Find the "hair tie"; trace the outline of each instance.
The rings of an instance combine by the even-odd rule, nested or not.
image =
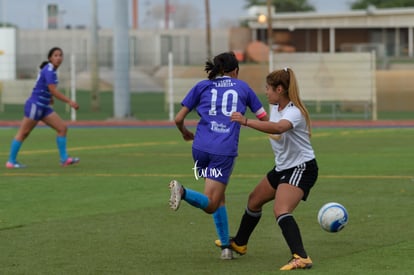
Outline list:
[[[288,72],[288,68],[286,66],[283,70],[286,72]]]

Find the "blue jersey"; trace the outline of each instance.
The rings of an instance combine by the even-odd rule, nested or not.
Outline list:
[[[234,78],[226,77],[220,77],[212,80],[204,80],[199,82],[191,89],[183,100],[181,104],[191,110],[196,109],[200,119],[198,123],[193,143],[195,149],[213,154],[229,156],[237,156],[240,128],[240,123],[230,121],[230,117],[233,112],[238,112],[245,114],[247,107],[259,117],[265,112],[263,107],[257,96],[246,82]]]
[[[47,86],[51,84],[58,85],[58,79],[56,70],[52,64],[49,63],[43,67],[39,73],[36,82],[29,100],[33,102],[39,106],[49,106],[52,96]]]

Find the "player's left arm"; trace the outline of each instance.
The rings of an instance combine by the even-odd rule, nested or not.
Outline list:
[[[262,106],[257,112],[255,112],[256,117],[260,120],[263,121],[269,121],[269,116],[266,111]]]
[[[269,121],[269,116],[266,111],[261,102],[254,91],[249,87],[248,88],[248,104],[251,111],[255,113],[256,118],[262,121]]]
[[[61,101],[66,103],[76,110],[79,108],[79,105],[75,102],[70,99],[60,92],[58,90],[56,85],[54,84],[48,84],[48,89],[51,94],[52,94],[52,98],[54,97]]]

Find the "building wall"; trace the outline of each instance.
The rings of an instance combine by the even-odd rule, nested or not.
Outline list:
[[[377,71],[376,74],[377,96],[378,106],[378,110],[383,111],[414,111],[414,105],[412,104],[414,101],[414,70],[395,70],[393,71],[388,70],[384,71]]]
[[[166,64],[166,57],[171,43],[175,58],[174,63],[178,66],[196,66],[201,77],[205,76],[202,67],[206,59],[205,30],[180,30],[151,32],[151,31],[130,31],[130,43],[131,47],[130,58],[131,67],[138,67],[149,72],[149,77],[152,72],[155,78],[166,77],[156,75]],[[17,43],[16,60],[17,78],[34,78],[42,61],[47,59],[47,52],[51,47],[58,46],[63,48],[66,59],[59,70],[61,74],[60,79],[69,79],[69,71],[70,63],[68,57],[73,53],[76,57],[76,69],[79,74],[88,71],[89,40],[91,36],[88,30],[51,30],[45,31],[19,30],[17,34]],[[377,83],[378,111],[414,111],[413,103],[414,97],[414,69],[406,68],[405,70],[393,71],[377,71]],[[212,50],[213,54],[229,50],[239,50],[252,39],[251,33],[245,30],[239,31],[235,30],[212,30]],[[245,64],[241,63],[240,77],[251,84],[255,91],[263,93],[264,79],[268,72],[268,67],[267,63],[257,64]],[[298,51],[317,51],[317,30],[295,30],[290,37],[288,32],[283,32],[284,39],[291,40],[296,46]],[[112,32],[107,30],[99,30],[99,46],[100,68],[112,70]],[[337,31],[337,47],[344,43],[353,42],[357,43],[366,41],[369,36],[363,29],[358,30],[345,29]],[[329,34],[327,30],[323,30],[324,50],[328,49]],[[233,41],[234,36],[238,37],[237,43]],[[185,73],[179,77],[186,77]]]
[[[167,64],[168,61],[167,56],[171,49],[175,57],[174,63],[178,65],[194,65],[203,64],[207,58],[206,34],[204,29],[200,30],[168,30],[164,31],[130,30],[130,61],[131,67],[142,67],[150,70]],[[37,73],[37,69],[41,62],[47,58],[48,50],[54,46],[58,46],[62,48],[67,59],[62,65],[61,70],[68,70],[70,65],[68,57],[75,54],[76,60],[76,70],[80,72],[88,70],[88,57],[91,51],[89,46],[92,35],[89,30],[68,29],[61,29],[57,30],[19,30],[17,37],[17,54],[16,69],[18,78],[33,78]],[[110,30],[100,30],[98,34],[99,38],[98,46],[99,62],[99,66],[105,68],[112,68],[113,62],[113,32]],[[229,31],[217,29],[212,31],[211,36],[212,46],[212,52],[214,55],[229,50]]]
[[[371,40],[370,31],[366,29],[337,29],[335,35],[336,39],[336,43],[335,47],[337,51],[341,51],[341,47],[345,44],[371,43]]]

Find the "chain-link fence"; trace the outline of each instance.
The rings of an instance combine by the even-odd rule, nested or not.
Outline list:
[[[0,62],[7,60],[14,60],[15,80],[1,80],[2,86],[0,101],[0,120],[20,120],[22,116],[22,106],[34,83],[41,62],[47,59],[47,51],[56,45],[64,50],[65,60],[59,69],[59,89],[69,96],[74,87],[76,92],[76,98],[81,107],[77,114],[77,120],[98,119],[110,119],[113,115],[113,86],[114,82],[113,65],[113,32],[109,30],[99,30],[98,49],[90,49],[92,34],[87,29],[64,29],[60,30],[17,30],[16,35],[16,48],[13,58],[8,58],[8,52],[0,52]],[[131,30],[129,34],[129,52],[131,103],[131,111],[134,118],[146,120],[158,119],[167,120],[170,115],[165,103],[166,98],[168,73],[168,53],[172,52],[174,65],[172,78],[177,79],[197,79],[206,77],[203,66],[207,58],[207,48],[204,29],[199,30]],[[378,119],[414,118],[414,107],[409,103],[413,101],[414,74],[413,70],[377,71],[375,75],[377,94]],[[263,99],[264,104],[267,99],[263,96],[265,79],[270,66],[266,63],[241,63],[240,78],[248,82]],[[98,110],[92,110],[91,95],[93,73],[90,69],[91,55],[95,50],[98,54],[99,72]],[[212,35],[212,55],[231,49],[230,30],[213,30]],[[65,118],[70,119],[68,107],[57,102],[54,107]],[[352,114],[356,111],[360,112],[358,106],[348,105],[340,111]],[[332,110],[328,107],[326,119],[339,119],[334,115],[329,115]],[[317,108],[310,106],[311,112],[320,112]],[[315,70],[315,66],[308,64],[309,70]],[[10,92],[5,100],[6,89]],[[176,106],[175,111],[179,108],[179,103],[175,102]],[[301,86],[301,90],[306,90],[307,86]],[[357,118],[367,119],[364,115]]]
[[[11,69],[15,74],[15,78],[9,79],[0,78],[3,83],[2,94],[0,105],[0,119],[9,119],[20,118],[21,111],[14,115],[13,109],[19,110],[18,102],[24,103],[26,97],[31,92],[30,83],[34,83],[41,63],[47,59],[47,54],[50,48],[57,46],[63,49],[65,58],[58,71],[59,75],[59,89],[68,95],[74,82],[78,100],[86,100],[86,107],[90,104],[84,95],[91,92],[94,74],[91,70],[91,54],[98,54],[98,68],[100,109],[106,113],[101,114],[91,113],[90,118],[112,116],[111,95],[106,95],[113,90],[114,78],[113,63],[113,32],[109,30],[98,30],[98,48],[91,48],[93,36],[88,29],[60,29],[58,30],[20,30],[16,31],[15,51],[3,52],[0,58],[0,62],[13,62],[13,64],[7,64],[4,70]],[[133,95],[131,104],[136,101],[139,93],[151,93],[154,99],[148,99],[163,107],[164,98],[162,94],[165,90],[165,84],[167,76],[168,54],[173,52],[175,72],[178,76],[187,74],[191,77],[195,73],[204,78],[203,65],[207,58],[206,32],[202,30],[130,30],[129,35],[129,44],[130,88]],[[213,54],[229,50],[229,30],[215,30],[212,34],[212,46]],[[161,116],[155,116],[155,118],[168,118]],[[82,109],[78,112],[82,114]]]

